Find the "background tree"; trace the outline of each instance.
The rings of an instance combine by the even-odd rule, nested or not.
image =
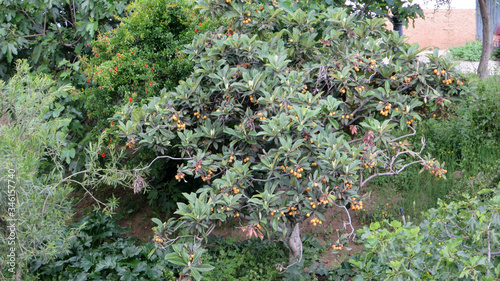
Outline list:
[[[478,0],[477,3],[479,6],[481,17],[483,29],[482,30],[482,43],[483,43],[481,56],[477,72],[481,78],[485,78],[489,76],[489,72],[488,67],[492,52],[492,33],[491,18],[489,9],[490,5],[490,0]]]
[[[115,16],[123,16],[128,1],[120,0],[99,1],[95,0],[82,1],[44,0],[19,1],[15,0],[7,0],[0,3],[0,21],[2,25],[0,31],[1,36],[0,45],[0,78],[5,80],[14,74],[16,59],[27,59],[29,64],[40,72],[59,73],[60,78],[79,84],[84,81],[84,77],[76,72],[79,68],[78,55],[91,50],[86,45],[100,32],[104,32],[113,28],[116,24]]]

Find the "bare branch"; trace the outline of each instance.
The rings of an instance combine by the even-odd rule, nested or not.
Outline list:
[[[150,164],[143,168],[137,169],[133,169],[134,172],[141,171],[148,169],[156,160],[161,159],[166,159],[182,161],[185,160],[192,160],[192,158],[178,158],[167,156],[159,156],[150,162]]]

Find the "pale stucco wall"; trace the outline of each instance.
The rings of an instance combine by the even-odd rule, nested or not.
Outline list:
[[[416,19],[414,28],[410,22],[409,28],[403,31],[404,35],[408,36],[408,43],[417,43],[422,47],[437,47],[441,49],[446,49],[452,46],[458,46],[463,45],[468,41],[475,40],[476,32],[476,9],[431,9],[429,10],[424,10],[425,19]],[[392,29],[392,25],[388,22],[388,28]]]

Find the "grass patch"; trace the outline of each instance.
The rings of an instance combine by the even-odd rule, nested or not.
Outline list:
[[[479,81],[475,87],[475,94],[467,97],[458,103],[452,114],[449,118],[440,120],[430,119],[423,122],[418,126],[419,134],[426,135],[426,148],[425,153],[429,153],[441,161],[446,161],[447,180],[437,178],[426,171],[419,173],[422,167],[416,166],[410,167],[398,176],[375,179],[372,183],[372,192],[378,196],[371,208],[360,212],[360,218],[363,223],[368,223],[385,219],[401,219],[400,208],[404,211],[407,220],[418,224],[423,217],[422,213],[437,206],[438,198],[448,202],[462,199],[464,193],[473,196],[482,188],[496,186],[500,178],[499,160],[500,156],[500,76],[496,76]],[[421,136],[416,136],[413,142],[418,143]]]

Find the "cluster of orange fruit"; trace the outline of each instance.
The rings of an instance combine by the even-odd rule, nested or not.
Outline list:
[[[284,171],[282,172],[286,172],[286,171],[288,168],[288,166],[281,165],[280,168]]]
[[[227,206],[224,208],[224,206],[221,206],[221,210],[222,210],[226,209],[224,210],[229,211],[232,209],[228,206]]]
[[[343,246],[344,245],[340,244],[338,246],[334,244],[332,245],[332,249],[337,250],[342,250]]]
[[[438,76],[442,74],[444,74],[447,72],[445,70],[441,70],[441,73],[438,69],[434,69],[433,72]]]
[[[313,225],[313,226],[317,226],[318,224],[321,225],[322,223],[322,221],[320,220],[316,217],[314,218],[310,221]]]
[[[361,87],[355,87],[355,91],[356,90],[360,92],[364,90],[366,88],[363,86],[359,86]]]
[[[312,202],[312,197],[309,197],[310,202],[311,200],[310,204],[313,209],[316,209],[317,206],[315,202],[313,200]],[[320,202],[317,204],[319,205],[322,203]]]
[[[301,93],[305,93],[308,88],[307,86],[304,86],[304,90],[301,91]]]
[[[155,239],[156,242],[163,243],[163,239],[159,238],[159,236],[156,236]]]
[[[186,125],[185,123],[181,123],[180,119],[178,122],[177,120],[177,126],[176,124],[177,130],[178,131],[180,131],[185,129]]]
[[[364,164],[364,167],[367,168],[373,168],[375,164],[375,163],[376,162],[372,161],[373,160],[373,156],[376,154],[370,153],[370,155],[368,159],[370,161],[371,161],[373,162],[368,162]]]
[[[368,163],[365,163],[364,165],[365,169],[372,168],[374,167],[375,163],[376,162],[372,162]]]
[[[250,22],[251,21],[250,17],[250,13],[247,13],[246,16],[249,17],[241,22],[244,24],[246,24]]]
[[[357,203],[356,198],[355,196],[352,200],[353,200],[353,201],[351,205],[352,209],[356,211],[359,210],[363,209],[363,203],[362,201],[358,201]]]
[[[389,103],[388,104],[384,106],[384,108],[380,110],[380,114],[387,117],[389,113],[390,108],[391,110],[392,105],[393,104]],[[379,103],[384,103],[381,101],[379,101]]]
[[[293,106],[291,105],[284,106],[282,102],[280,101],[278,106],[281,108],[281,107],[285,108],[285,107],[290,110],[293,109]]]
[[[253,95],[252,95],[249,97],[250,101],[250,102],[254,103],[258,103],[258,100],[253,97]]]
[[[229,163],[232,163],[234,161],[234,157],[231,155],[229,158]]]
[[[410,83],[412,79],[411,77],[408,77],[404,79],[405,84],[406,83]]]
[[[427,170],[431,169],[429,173],[433,174],[438,177],[441,178],[443,174],[447,173],[447,170],[442,168],[437,167],[438,163],[433,161],[432,159],[424,164],[424,169]]]
[[[343,94],[346,93],[346,90],[343,88],[338,91]]]
[[[409,125],[414,122],[416,123],[416,117],[413,117],[413,118],[407,121],[406,122],[407,125]]]
[[[347,180],[344,181],[344,186],[346,189],[350,189],[352,187],[353,183],[352,183]]]
[[[294,215],[298,214],[297,209],[297,207],[291,206],[293,207],[289,207],[287,208],[289,212],[288,215],[291,216],[296,216]]]
[[[189,259],[191,262],[194,258],[194,254],[191,254]]]
[[[264,120],[267,118],[262,114],[264,113],[259,113],[261,112],[257,113],[257,117],[258,116],[260,120]]]
[[[335,112],[331,112],[327,115],[331,117],[337,113]]]
[[[238,70],[232,77],[234,79],[238,78],[241,74],[241,71]]]
[[[134,138],[130,138],[132,139],[130,141],[126,143],[126,146],[129,148],[135,148],[135,142]]]
[[[211,180],[209,179],[213,176],[213,172],[209,170],[210,171],[208,171],[206,176],[202,175],[202,177],[201,175],[202,181],[206,181]]]
[[[290,169],[290,173],[294,176],[298,178],[301,178],[302,176],[302,174],[300,173],[302,173],[304,169],[300,167],[298,167],[295,172],[293,169]]]
[[[274,210],[270,212],[270,215],[273,216],[278,212],[278,210]],[[282,213],[280,214],[284,216],[285,215],[283,211],[279,212]]]
[[[352,118],[353,117],[353,113],[351,113],[349,114],[341,115],[341,119],[345,119],[343,118],[348,119],[351,117]]]
[[[235,186],[233,186],[233,189],[232,187],[234,194],[238,194],[240,191],[240,189]]]
[[[182,179],[184,179],[185,175],[184,173],[178,173],[177,175],[176,173],[175,179],[179,181]]]
[[[372,59],[370,61],[370,68],[372,69],[378,67],[377,63],[376,65],[376,60]]]

